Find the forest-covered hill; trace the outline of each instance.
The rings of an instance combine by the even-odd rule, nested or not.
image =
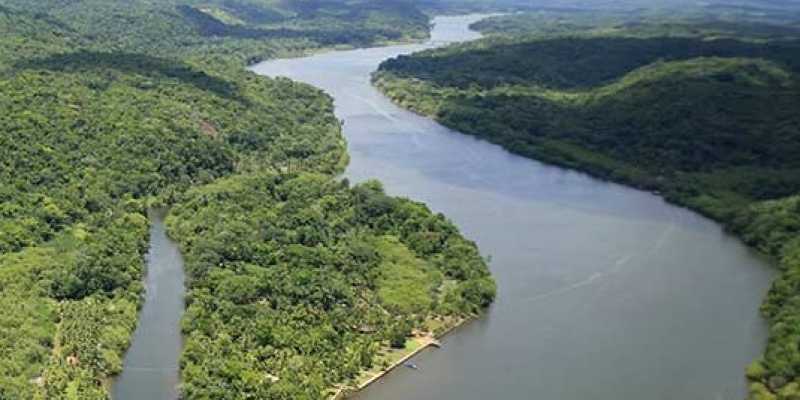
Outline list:
[[[716,19],[702,23],[677,19],[657,22],[622,20],[615,14],[559,13],[558,23],[540,13],[504,16],[476,24],[493,35],[483,40],[399,57],[383,63],[373,79],[376,86],[400,105],[429,116],[454,129],[503,145],[512,152],[584,171],[605,178],[660,192],[669,200],[689,206],[726,224],[748,243],[777,258],[783,273],[774,285],[762,308],[772,327],[765,356],[748,367],[752,399],[792,399],[800,393],[800,352],[796,349],[800,333],[800,210],[797,199],[800,189],[800,49],[796,27],[741,21],[737,25]]]
[[[4,29],[25,30],[24,39],[29,40],[50,33],[63,38],[68,46],[142,53],[159,56],[176,56],[193,59],[237,60],[250,62],[275,56],[296,54],[323,47],[372,45],[393,41],[403,41],[424,38],[428,36],[428,17],[407,1],[387,0],[299,0],[283,1],[261,0],[170,0],[150,1],[144,0],[122,1],[91,0],[69,1],[48,0],[32,2],[25,0],[3,0],[0,4],[0,15],[10,21],[12,26]]]
[[[346,383],[377,358],[378,350],[437,316],[463,317],[479,310],[493,295],[494,286],[474,245],[462,238],[450,223],[419,205],[383,196],[377,185],[353,188],[332,178],[346,166],[347,152],[330,97],[311,87],[284,79],[264,79],[244,70],[246,62],[340,46],[359,46],[426,37],[429,18],[416,9],[398,1],[142,0],[50,0],[36,1],[0,0],[0,307],[0,397],[4,399],[107,399],[110,377],[119,372],[140,309],[147,235],[146,207],[172,204],[171,232],[188,256],[191,306],[183,328],[188,339],[182,366],[185,398],[216,398],[219,386],[228,384],[225,395],[243,398],[256,392],[260,398],[318,398],[335,383]],[[395,299],[409,287],[403,274],[420,277],[431,286],[415,296],[412,308]],[[278,383],[253,378],[267,367],[284,378]],[[357,307],[379,317],[365,322],[347,313]],[[214,355],[225,352],[228,361],[219,365]],[[375,222],[364,221],[363,213],[375,213]],[[259,323],[257,337],[246,323]],[[370,334],[357,334],[369,322]],[[391,262],[400,253],[406,262]]]

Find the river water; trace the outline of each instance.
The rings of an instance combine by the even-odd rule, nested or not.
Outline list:
[[[178,362],[182,346],[180,322],[184,309],[184,282],[183,261],[177,244],[167,237],[164,222],[166,210],[157,210],[150,213],[151,226],[150,231],[150,248],[147,255],[146,294],[144,305],[139,315],[139,320],[131,345],[124,359],[122,374],[116,379],[113,388],[113,399],[118,400],[178,400],[179,367]]]
[[[270,76],[284,76],[320,87],[335,97],[337,116],[342,119],[352,161],[345,175],[355,182],[373,178],[381,180],[389,193],[425,202],[434,210],[445,213],[491,258],[491,269],[498,283],[498,298],[486,316],[445,338],[443,349],[424,352],[414,359],[420,370],[398,369],[357,396],[363,400],[424,399],[451,400],[520,399],[573,400],[668,399],[697,400],[742,399],[745,394],[744,367],[764,349],[766,330],[757,310],[772,277],[770,265],[723,231],[717,224],[648,193],[593,179],[586,175],[515,156],[494,145],[457,133],[393,105],[370,85],[370,74],[382,60],[449,42],[476,39],[479,35],[466,27],[481,16],[437,17],[430,43],[327,53],[304,58],[269,61],[251,68],[257,73]]]

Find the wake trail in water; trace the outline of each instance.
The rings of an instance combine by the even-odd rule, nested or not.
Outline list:
[[[525,301],[528,303],[537,302],[543,300],[569,292],[582,287],[590,285],[596,281],[615,273],[635,257],[632,255],[626,255],[616,260],[614,267],[604,272],[598,272],[591,275],[585,279],[563,287],[530,298]]]
[[[525,301],[526,304],[539,302],[592,284],[598,281],[616,274],[634,258],[643,256],[647,259],[660,251],[669,240],[675,230],[676,225],[674,220],[663,230],[658,238],[650,249],[644,253],[636,254],[632,253],[621,257],[616,260],[613,267],[606,271],[602,272],[597,272],[582,280],[554,290],[531,297]]]
[[[372,109],[378,114],[391,122],[395,124],[399,122],[396,118],[379,106],[372,101],[363,97],[350,93],[343,93],[347,96],[354,99],[362,102],[367,105]]]
[[[374,102],[366,98],[355,95],[350,93],[346,93],[347,96],[354,99],[359,101],[367,105],[378,114],[389,121],[393,124],[397,125],[401,123],[397,118]],[[416,129],[413,131],[408,133],[408,136],[411,140],[415,148],[421,148],[422,144],[418,137],[420,130]]]

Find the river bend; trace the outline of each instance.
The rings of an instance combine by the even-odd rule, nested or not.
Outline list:
[[[398,369],[359,395],[359,399],[483,400],[487,399],[608,400],[631,399],[697,400],[742,399],[745,395],[744,369],[763,349],[767,330],[757,311],[773,274],[767,263],[711,221],[665,202],[657,196],[510,154],[499,147],[450,130],[392,104],[370,85],[370,75],[382,60],[450,42],[476,39],[479,35],[466,27],[481,16],[438,17],[429,43],[326,53],[303,58],[269,61],[252,67],[253,72],[269,76],[284,76],[320,87],[334,97],[337,116],[343,120],[351,161],[345,176],[356,182],[374,178],[382,181],[389,193],[421,201],[452,219],[491,259],[491,268],[500,288],[497,300],[486,316],[445,338],[443,350],[425,352],[414,359],[420,370]]]

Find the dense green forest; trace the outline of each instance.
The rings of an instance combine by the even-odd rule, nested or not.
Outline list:
[[[669,19],[652,21],[642,18],[636,22],[620,15],[556,11],[543,11],[488,19],[475,26],[493,35],[478,41],[386,60],[374,76],[375,85],[401,106],[432,117],[450,127],[499,144],[513,152],[661,193],[669,200],[690,207],[723,222],[749,244],[776,258],[783,273],[775,282],[762,308],[771,325],[766,354],[747,369],[752,399],[793,399],[800,395],[800,230],[800,85],[800,43],[797,27],[746,19],[735,23],[718,18],[708,21]]]
[[[46,398],[60,398],[76,392],[75,398],[106,398],[100,386],[104,377],[119,371],[121,356],[135,324],[147,231],[144,213],[148,197],[159,196],[171,202],[173,194],[236,172],[267,168],[285,170],[301,168],[323,172],[339,171],[347,157],[330,100],[314,89],[285,80],[270,81],[241,73],[219,78],[189,66],[138,55],[87,52],[54,56],[15,65],[13,74],[0,81],[3,156],[0,171],[3,180],[0,246],[4,280],[0,288],[3,303],[43,312],[3,312],[0,346],[4,354],[19,353],[0,360],[0,397],[13,399],[34,396],[31,382],[41,375]],[[28,346],[16,341],[20,337],[31,338]],[[68,359],[74,360],[80,368],[68,367]]]
[[[297,0],[283,1],[261,0],[183,0],[135,1],[103,0],[55,1],[3,0],[0,4],[0,16],[5,16],[13,29],[27,29],[19,39],[17,50],[28,50],[28,44],[42,45],[37,39],[42,38],[45,46],[54,41],[42,36],[50,33],[69,47],[83,47],[103,51],[121,51],[205,61],[228,62],[254,62],[262,59],[303,53],[310,50],[340,46],[364,46],[425,38],[428,34],[428,17],[407,1],[387,0]],[[14,59],[25,55],[15,54]]]
[[[789,25],[795,24],[800,14],[800,3],[794,0],[648,0],[418,0],[417,2],[425,11],[435,14],[467,13],[472,12],[507,13],[507,15],[479,22],[476,26],[491,26],[495,33],[507,34],[524,27],[526,31],[547,29],[560,22],[577,23],[579,19],[592,19],[606,21],[610,19],[623,20],[640,23],[645,22],[644,18],[653,18],[649,22],[657,22],[680,19],[684,21],[692,19],[705,25],[712,20],[776,22]],[[547,14],[546,18],[531,18],[533,14]],[[591,27],[602,28],[602,23]]]
[[[370,364],[390,332],[401,338],[433,315],[467,316],[492,299],[494,286],[474,245],[464,240],[450,223],[417,204],[384,196],[376,184],[352,189],[332,177],[347,165],[346,149],[330,98],[312,87],[283,79],[266,79],[243,70],[247,62],[341,46],[362,46],[424,38],[428,33],[428,16],[399,1],[141,0],[125,1],[103,0],[0,0],[0,306],[0,399],[107,399],[111,375],[119,373],[141,304],[148,221],[145,210],[152,205],[176,205],[169,226],[189,257],[191,304],[184,326],[189,339],[183,361],[186,398],[218,398],[214,388],[229,384],[226,394],[246,398],[254,389],[275,398],[316,398],[335,383],[347,383],[357,369]],[[267,367],[282,377],[278,385],[254,388],[256,374]],[[364,297],[381,300],[370,304],[374,320],[362,321],[347,313],[363,306]],[[409,305],[401,300],[421,276],[429,286],[424,292],[410,292]],[[371,334],[358,334],[357,324],[374,324]],[[375,224],[363,222],[364,213],[376,213]],[[409,262],[388,263],[394,253]],[[224,364],[215,364],[220,353],[229,354]],[[424,238],[408,232],[417,227]],[[203,201],[214,195],[213,206]],[[197,239],[202,229],[213,230]],[[348,351],[349,357],[331,357]],[[330,369],[323,377],[321,364]]]
[[[786,22],[800,20],[800,7],[772,12],[749,12],[739,11],[723,12],[714,7],[709,6],[704,8],[695,7],[660,9],[647,8],[614,11],[578,10],[566,11],[546,8],[535,11],[503,16],[490,17],[472,24],[472,28],[488,35],[511,36],[527,35],[552,36],[557,35],[574,37],[595,35],[602,36],[655,37],[692,37],[735,38],[741,40],[756,40],[797,39],[800,35],[800,26]]]
[[[182,362],[184,396],[193,398],[321,399],[337,384],[351,384],[362,369],[370,368],[379,352],[390,344],[399,328],[402,345],[412,329],[424,328],[431,319],[449,316],[466,317],[478,312],[492,301],[495,288],[476,246],[462,238],[455,227],[442,216],[433,214],[422,204],[386,196],[376,181],[353,187],[320,174],[253,174],[224,179],[190,191],[183,195],[168,220],[169,233],[179,240],[186,257],[189,280],[189,304],[183,326],[187,338]]]

